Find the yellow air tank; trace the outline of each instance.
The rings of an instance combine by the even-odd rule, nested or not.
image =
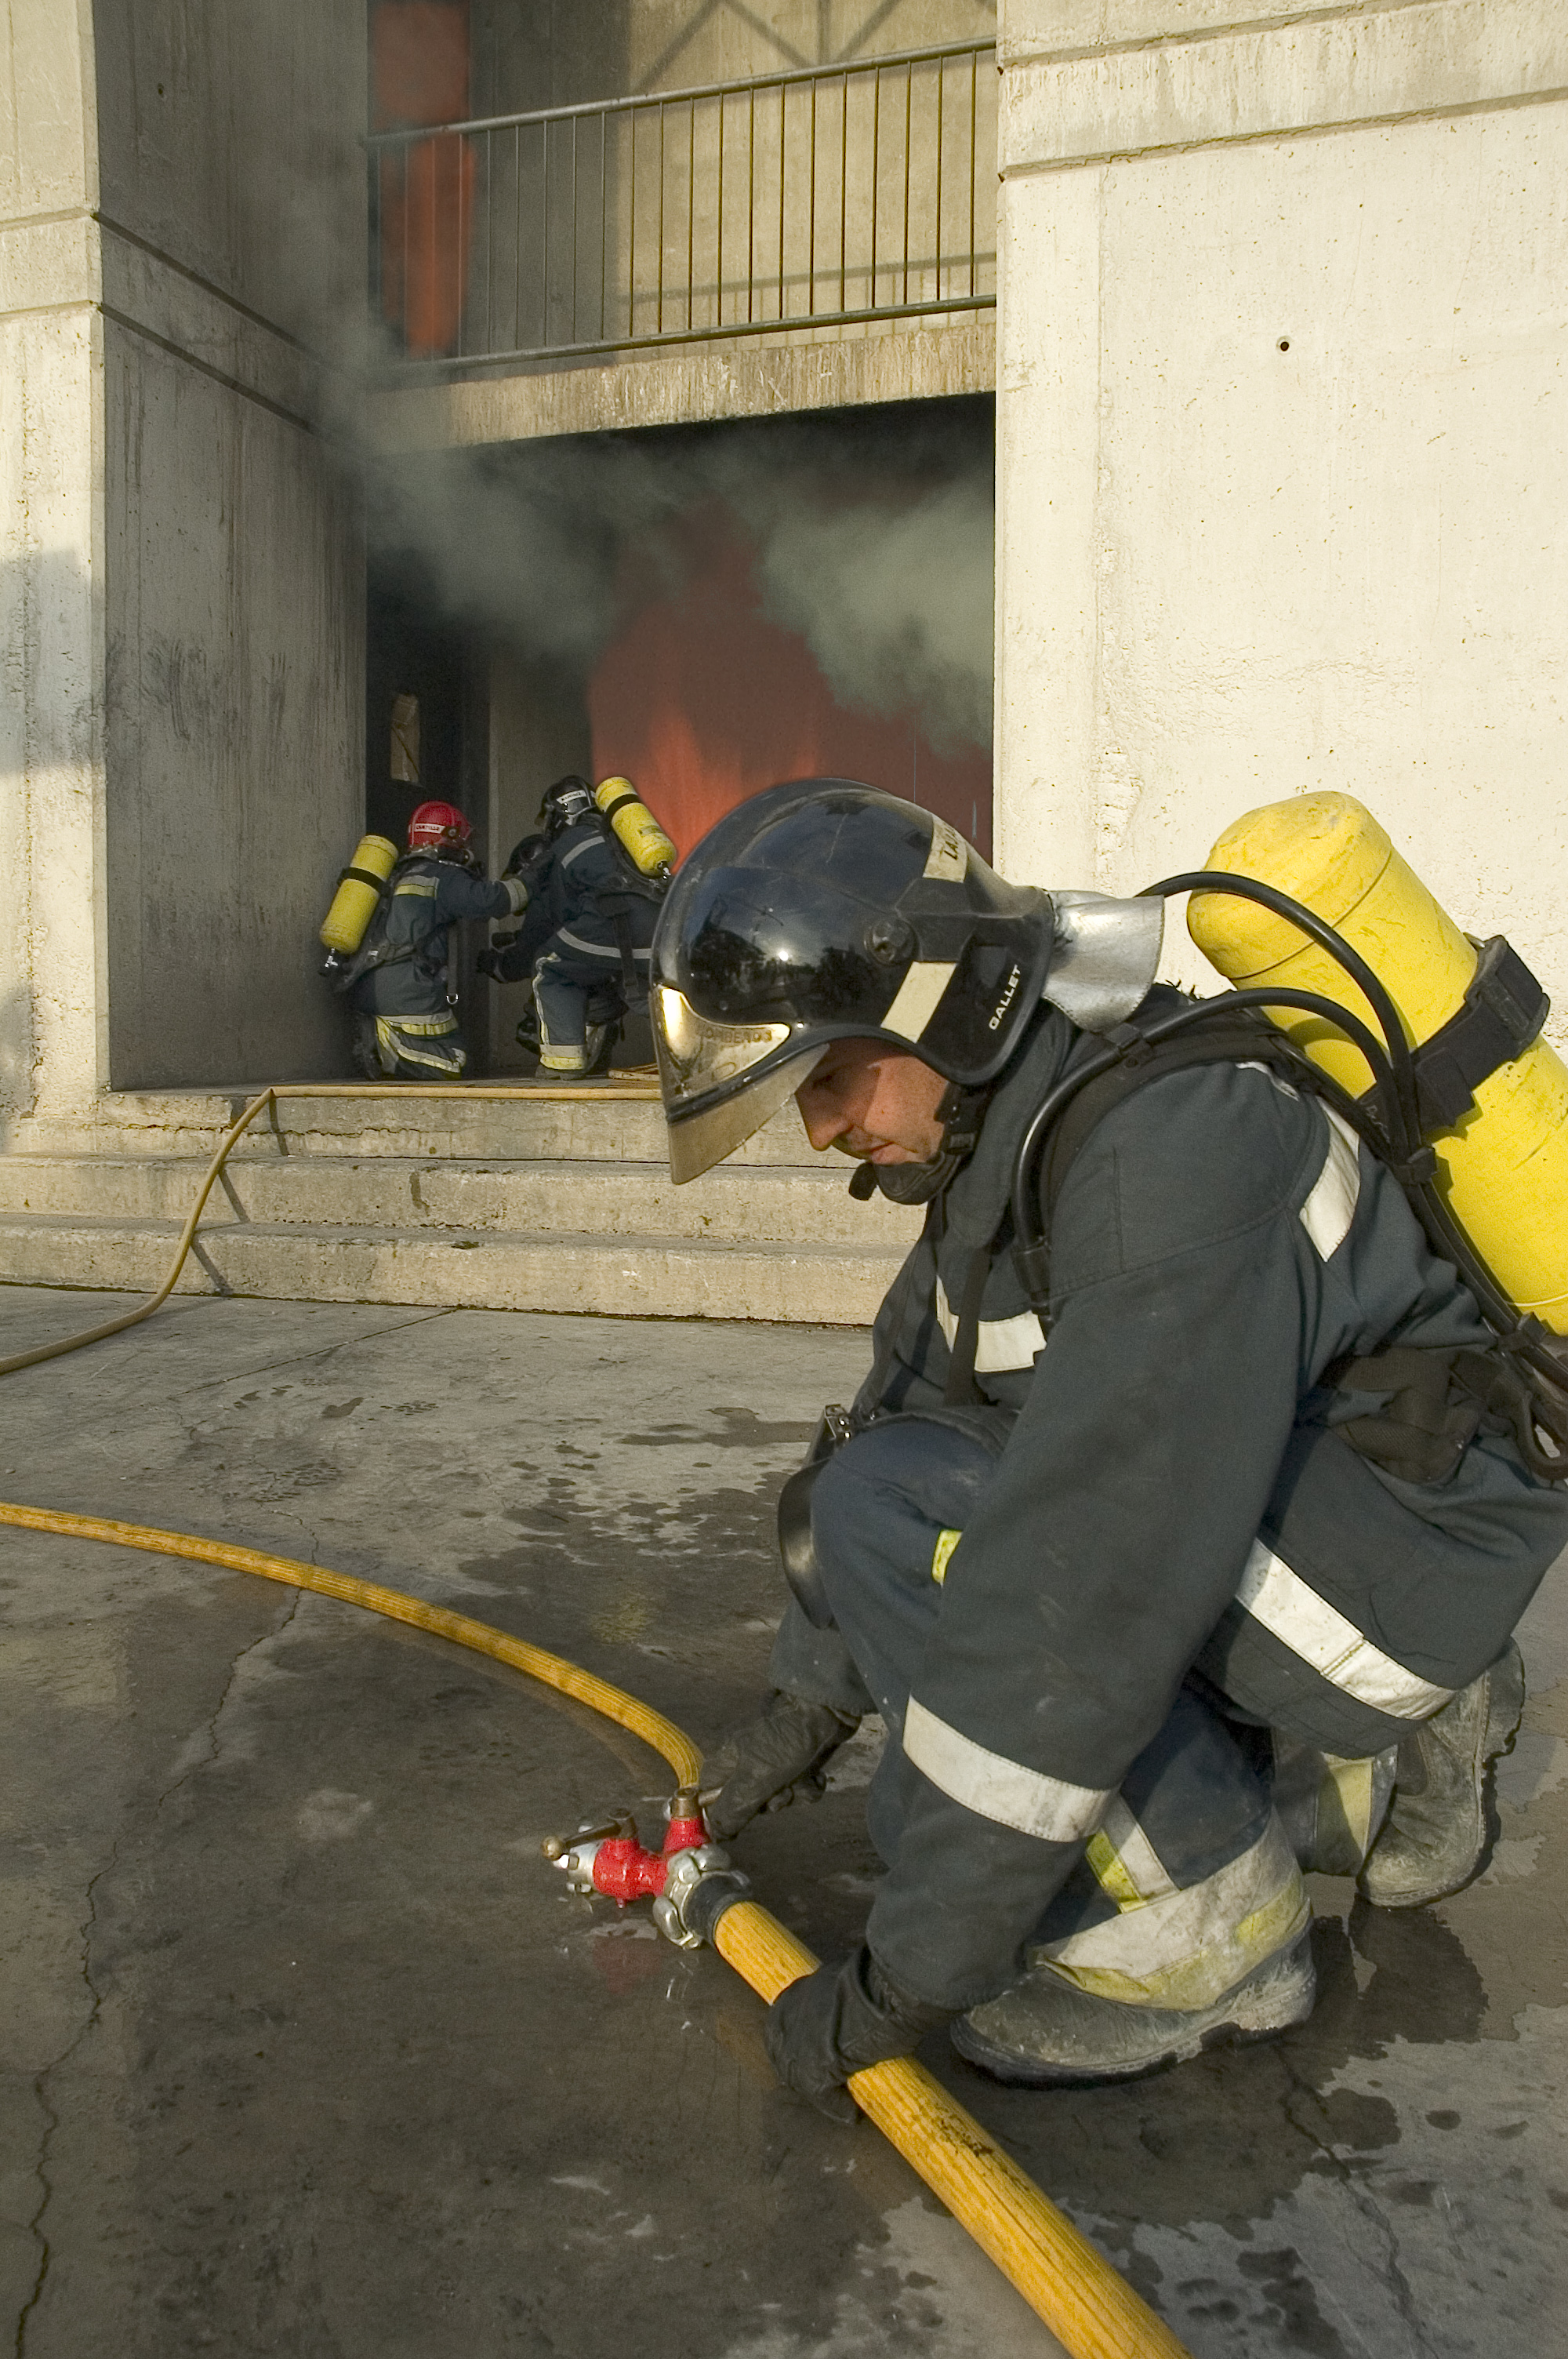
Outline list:
[[[652,876],[673,870],[677,856],[676,846],[641,799],[628,778],[614,775],[602,780],[593,791],[599,811],[609,820],[620,842],[642,874]]]
[[[319,937],[324,948],[349,956],[359,949],[381,897],[378,887],[389,878],[400,856],[398,847],[387,838],[369,832],[362,838],[348,866],[341,871],[337,889]]]
[[[1384,983],[1411,1045],[1422,1044],[1458,1010],[1477,966],[1477,951],[1409,868],[1370,811],[1350,796],[1322,792],[1268,805],[1240,817],[1218,839],[1205,865],[1259,879],[1301,902],[1341,933]],[[1568,1066],[1539,1038],[1476,1086],[1474,1105],[1451,1127],[1427,1133],[1438,1157],[1438,1185],[1454,1215],[1517,1307],[1560,1333],[1568,1333]],[[1324,995],[1380,1030],[1364,996],[1329,953],[1304,940],[1288,920],[1236,897],[1195,894],[1189,905],[1188,929],[1206,956],[1238,988],[1263,989],[1273,984]],[[1358,1050],[1306,1013],[1281,1008],[1275,1018],[1327,1072],[1357,1095],[1368,1087],[1369,1071]]]

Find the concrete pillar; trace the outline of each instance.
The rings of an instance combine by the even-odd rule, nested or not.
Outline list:
[[[341,381],[343,321],[363,317],[363,9],[310,9],[292,0],[232,12],[178,0],[103,0],[64,7],[33,0],[7,14],[0,104],[0,466],[5,485],[4,795],[0,842],[0,1124],[82,1116],[103,1088],[320,1074],[340,1069],[339,1024],[312,972],[322,895],[355,837],[362,794],[362,564]]]
[[[1003,0],[999,429],[999,842],[1008,874],[1127,889],[1197,862],[1226,821],[1261,800],[1331,787],[1364,799],[1453,913],[1473,931],[1505,930],[1568,1006],[1568,813],[1560,788],[1568,701],[1568,548],[1555,524],[1568,494],[1568,445],[1555,423],[1568,379],[1568,19],[1552,0],[1434,0],[1390,10],[1227,5],[1227,0]],[[1208,973],[1189,951],[1172,968],[1194,979]]]
[[[97,187],[89,12],[37,3],[8,13],[6,72],[0,82],[0,1147],[20,1116],[84,1080],[89,1087],[104,1059],[103,950],[103,333],[97,308],[98,235],[87,211]]]

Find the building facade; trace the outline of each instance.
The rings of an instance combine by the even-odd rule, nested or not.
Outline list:
[[[658,432],[712,439],[768,421],[859,420],[865,452],[914,414],[996,420],[995,844],[1009,875],[1124,889],[1197,861],[1223,823],[1251,804],[1324,785],[1359,794],[1465,926],[1509,933],[1568,1006],[1567,818],[1555,768],[1568,697],[1562,410],[1568,345],[1568,25],[1550,0],[1433,0],[1299,12],[1206,0],[777,0],[774,5],[402,5],[458,39],[445,89],[399,82],[398,0],[375,12],[85,0],[11,12],[0,131],[6,749],[0,847],[0,1145],[104,1126],[120,1092],[339,1074],[342,1043],[313,971],[321,904],[390,754],[390,701],[427,665],[427,748],[449,742],[449,779],[478,805],[492,857],[527,820],[541,776],[592,756],[588,681],[461,614],[433,625],[427,584],[365,574],[365,509],[459,459],[482,490],[613,437],[642,463]]]

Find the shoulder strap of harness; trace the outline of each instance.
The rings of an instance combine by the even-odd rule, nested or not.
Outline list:
[[[1117,1065],[1080,1087],[1053,1128],[1041,1169],[1040,1188],[1048,1227],[1069,1170],[1092,1132],[1111,1111],[1151,1083],[1173,1072],[1219,1062],[1262,1063],[1300,1087],[1314,1088],[1316,1071],[1281,1031],[1263,1018],[1241,1012],[1222,1015],[1165,1043],[1144,1042],[1130,1023],[1106,1036],[1110,1046],[1124,1049]]]
[[[1380,1400],[1382,1407],[1343,1422],[1336,1430],[1353,1450],[1403,1479],[1423,1483],[1446,1479],[1478,1430],[1509,1433],[1537,1479],[1556,1483],[1568,1479],[1568,1410],[1562,1386],[1532,1382],[1501,1341],[1487,1348],[1403,1347],[1341,1360],[1325,1371],[1321,1382],[1332,1390]],[[1343,1096],[1293,1042],[1260,1014],[1217,1007],[1213,1017],[1166,1041],[1151,1043],[1130,1023],[1106,1036],[1108,1047],[1120,1050],[1117,1064],[1084,1082],[1065,1106],[1048,1134],[1036,1180],[1042,1218],[1039,1241],[1014,1253],[1043,1327],[1048,1327],[1049,1228],[1072,1164],[1100,1120],[1143,1087],[1171,1072],[1221,1061],[1263,1064],[1299,1089],[1329,1099]],[[1371,1132],[1361,1132],[1366,1142],[1405,1184],[1405,1176]],[[954,1356],[968,1340],[959,1334]]]
[[[1105,1040],[1122,1053],[1115,1066],[1078,1088],[1051,1130],[1038,1180],[1045,1237],[1069,1169],[1095,1128],[1111,1111],[1150,1083],[1175,1071],[1223,1061],[1265,1064],[1297,1084],[1312,1087],[1315,1070],[1282,1032],[1264,1018],[1241,1011],[1222,1014],[1169,1042],[1150,1043],[1130,1022],[1118,1027]],[[972,1403],[982,1398],[974,1378],[980,1303],[991,1252],[982,1248],[970,1259],[957,1314],[944,1397],[948,1404]],[[1048,1243],[1018,1258],[1038,1316],[1044,1326]]]

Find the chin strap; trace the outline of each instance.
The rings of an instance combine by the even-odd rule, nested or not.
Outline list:
[[[948,1184],[975,1148],[992,1089],[970,1089],[950,1082],[935,1112],[942,1127],[938,1155],[928,1162],[881,1167],[861,1161],[849,1181],[849,1193],[859,1201],[880,1190],[888,1200],[903,1204],[926,1203]]]

